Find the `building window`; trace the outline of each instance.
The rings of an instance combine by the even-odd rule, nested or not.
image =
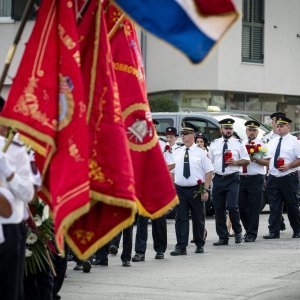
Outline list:
[[[259,63],[263,63],[264,57],[263,51],[264,41],[264,0],[243,0],[243,8],[242,31],[242,61],[245,62]]]
[[[0,18],[10,18],[11,16],[11,0],[1,0],[0,3]]]

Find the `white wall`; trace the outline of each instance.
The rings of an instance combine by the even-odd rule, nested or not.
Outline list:
[[[20,22],[14,23],[0,23],[0,39],[1,43],[0,52],[0,73],[3,70],[7,53],[14,39],[19,26]],[[21,38],[14,57],[12,63],[5,81],[5,87],[1,95],[6,96],[13,77],[15,76],[17,69],[27,41],[31,32],[34,22],[32,21],[28,21],[24,30],[24,32]]]
[[[146,70],[147,86],[148,92],[153,92],[165,90],[186,90],[213,89],[217,89],[217,66],[218,60],[215,50],[202,64],[194,65],[181,53],[170,45],[147,33],[147,43]]]
[[[226,38],[219,44],[219,89],[237,91],[242,91],[260,93],[275,93],[293,95],[300,95],[300,38],[296,37],[298,32],[300,35],[300,0],[294,0],[285,1],[277,0],[265,0],[265,25],[264,64],[257,64],[241,63],[241,18],[238,22],[235,27],[231,29]],[[242,1],[236,1],[237,7],[241,12],[241,5]]]

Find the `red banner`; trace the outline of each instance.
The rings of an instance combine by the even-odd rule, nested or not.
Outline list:
[[[37,153],[37,159],[38,167],[44,178],[43,195],[51,205],[55,226],[57,247],[63,252],[64,235],[75,219],[89,210],[88,145],[88,134],[86,120],[86,106],[80,67],[80,56],[78,44],[78,37],[73,2],[65,0],[43,0],[32,34],[27,44],[22,60],[0,120],[2,124],[18,129],[25,140]]]
[[[120,26],[110,40],[114,65],[114,69],[116,73],[122,108],[127,134],[134,170],[136,194],[138,199],[138,208],[140,214],[153,218],[161,216],[171,207],[178,203],[178,199],[175,191],[174,186],[164,160],[161,149],[158,143],[157,135],[153,123],[147,98],[145,78],[142,55],[140,49],[134,26],[128,19],[124,19]],[[108,4],[109,5],[106,11],[106,19],[108,30],[112,30],[122,13],[115,6]]]
[[[100,1],[92,0],[78,27],[79,34],[81,38],[80,44],[82,63],[82,72],[86,89],[86,95],[88,111],[87,115],[88,119],[90,154],[89,171],[91,186],[91,195],[92,207],[90,211],[75,222],[68,232],[67,241],[79,257],[86,258],[108,242],[123,229],[129,226],[134,222],[136,210],[134,180],[132,165],[121,108],[117,84],[112,62],[111,51],[107,35],[107,31],[103,12],[99,6]]]

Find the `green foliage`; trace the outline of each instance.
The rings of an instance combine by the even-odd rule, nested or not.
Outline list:
[[[26,242],[25,265],[25,276],[32,274],[36,274],[43,271],[49,263],[47,255],[48,249],[48,243],[52,240],[53,236],[53,222],[49,215],[49,207],[41,201],[39,199],[35,204],[31,205],[30,208],[33,218],[27,222],[27,238]]]
[[[178,112],[179,107],[178,106],[178,105],[174,100],[165,98],[163,98],[159,99],[151,100],[149,101],[151,112]]]

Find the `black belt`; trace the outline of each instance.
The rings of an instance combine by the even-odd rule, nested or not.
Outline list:
[[[198,185],[190,186],[180,186],[176,184],[174,185],[176,186],[183,189],[193,189],[198,187]]]
[[[298,171],[293,171],[295,172],[292,172],[286,175],[282,176],[275,176],[271,174],[269,175],[277,178],[281,178],[289,176],[293,176],[297,175],[298,177]]]
[[[223,178],[229,178],[234,176],[239,175],[239,172],[235,172],[235,173],[220,175],[222,174],[215,173],[215,176]]]
[[[256,177],[265,176],[261,174],[247,175],[249,174],[240,174],[241,177]]]

